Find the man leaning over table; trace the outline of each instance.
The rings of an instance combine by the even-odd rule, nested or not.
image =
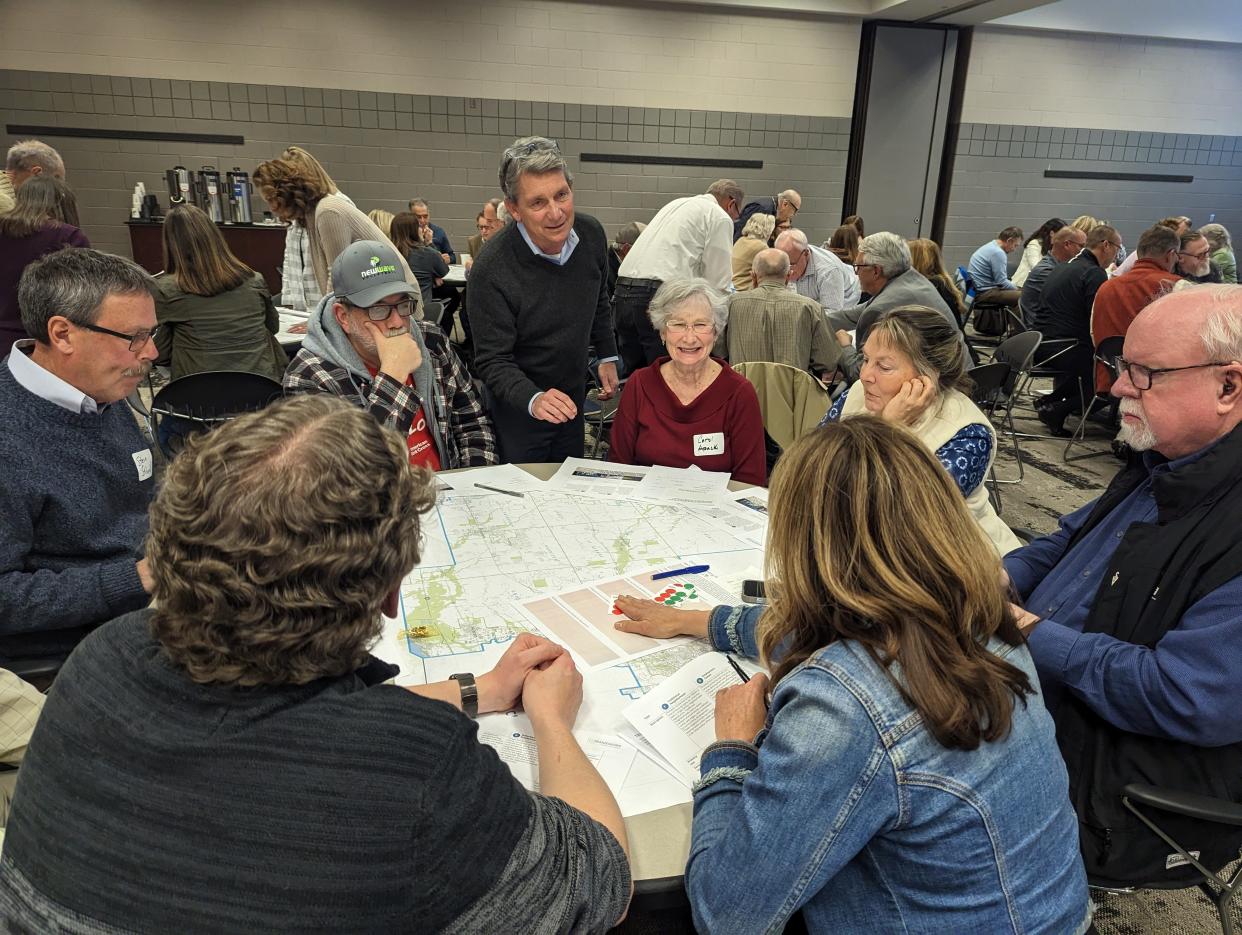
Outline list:
[[[1011,584],[1026,608],[1014,607],[1027,638],[1070,777],[1070,795],[1079,817],[1081,847],[1089,879],[1107,885],[1183,884],[1197,877],[1180,862],[1167,860],[1172,849],[1141,824],[1121,803],[1121,787],[1134,781],[1179,792],[1212,796],[1242,804],[1242,726],[1233,714],[1242,683],[1233,648],[1242,643],[1242,381],[1242,285],[1186,288],[1149,304],[1134,320],[1125,337],[1121,374],[1111,392],[1120,399],[1121,439],[1142,455],[1117,475],[1100,498],[1061,518],[1059,530],[1004,557]],[[709,613],[673,610],[631,597],[616,601],[627,617],[617,628],[660,638],[683,634],[708,637],[717,649],[754,656],[760,607],[718,607]],[[1215,823],[1166,817],[1156,823],[1176,830],[1172,836],[1214,870],[1237,857],[1242,834]]]
[[[147,510],[153,491],[153,454],[124,398],[140,385],[158,354],[152,335],[157,328],[152,277],[129,260],[84,248],[65,248],[29,265],[22,276],[17,293],[23,324],[32,339],[17,341],[0,367],[0,457],[5,475],[0,487],[0,659],[55,655],[71,649],[92,626],[147,604],[150,579],[143,553]]]
[[[631,889],[625,828],[616,801],[571,734],[582,696],[581,676],[561,646],[530,634],[519,634],[491,671],[407,688],[388,683],[398,669],[367,654],[383,630],[381,613],[397,614],[400,584],[419,560],[421,518],[435,503],[432,477],[409,467],[404,440],[338,398],[289,398],[195,438],[169,466],[150,515],[155,607],[117,618],[85,639],[60,672],[25,756],[0,863],[0,915],[12,930],[36,932],[444,932],[605,932],[624,916]],[[511,710],[520,702],[533,727],[542,793],[524,790],[492,749],[478,741],[475,714]]]
[[[515,221],[494,235],[472,269],[470,284],[470,318],[475,348],[475,368],[486,386],[485,398],[495,426],[503,460],[510,462],[556,462],[584,455],[583,417],[589,349],[599,358],[600,399],[611,398],[617,386],[616,348],[607,283],[608,249],[605,231],[595,218],[575,212],[571,171],[556,142],[542,137],[529,137],[515,141],[503,154],[499,173],[506,209]]]
[[[283,378],[286,393],[326,393],[339,396],[368,411],[382,424],[395,429],[406,438],[411,464],[441,470],[498,463],[495,438],[490,419],[467,372],[442,331],[435,324],[412,318],[418,287],[406,281],[394,249],[377,241],[359,241],[347,247],[331,266],[332,293],[324,297],[308,322],[307,337]]]

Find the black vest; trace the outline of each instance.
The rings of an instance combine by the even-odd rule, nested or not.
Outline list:
[[[1192,605],[1242,572],[1242,430],[1239,426],[1196,462],[1152,480],[1158,511],[1156,523],[1132,523],[1111,558],[1083,632],[1102,632],[1129,643],[1154,647]],[[1071,798],[1079,819],[1081,848],[1089,880],[1098,884],[1176,886],[1195,881],[1199,874],[1188,866],[1167,867],[1172,850],[1122,805],[1121,790],[1127,783],[1138,782],[1242,802],[1242,743],[1209,748],[1132,733],[1112,726],[1067,692],[1056,716],[1057,738],[1069,773]],[[1238,856],[1242,829],[1156,812],[1153,822],[1208,866],[1215,870]],[[1139,462],[1119,472],[1069,546],[1067,552],[1149,476],[1148,469]],[[1224,646],[1220,651],[1236,658],[1240,647]]]

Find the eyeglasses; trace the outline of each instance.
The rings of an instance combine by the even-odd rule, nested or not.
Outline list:
[[[1189,257],[1193,259],[1200,260],[1207,258],[1210,254],[1210,248],[1202,252],[1194,253],[1179,250],[1178,253],[1181,256]]]
[[[702,336],[712,333],[715,329],[714,323],[708,322],[699,322],[689,323],[677,321],[668,321],[665,326],[665,330],[670,333],[684,333],[691,330],[695,335]]]
[[[1152,383],[1152,379],[1155,375],[1204,368],[1228,365],[1229,361],[1217,361],[1180,367],[1160,368],[1152,368],[1129,361],[1122,357],[1118,356],[1112,359],[1117,373],[1125,372],[1128,378],[1137,390],[1142,391],[1150,390]]]
[[[851,265],[856,272],[861,269],[866,268],[878,268],[880,264],[870,263],[855,263]]]
[[[371,322],[380,322],[385,320],[395,311],[401,318],[408,318],[412,316],[415,303],[411,298],[394,304],[381,303],[368,307],[351,305],[351,308],[365,312]]]
[[[476,225],[477,230],[481,233],[487,233],[490,229],[490,225],[486,223]]]
[[[1115,248],[1119,250],[1123,249],[1123,244],[1119,242],[1115,242],[1110,240],[1106,242]]]
[[[131,334],[124,333],[91,324],[83,324],[78,326],[90,331],[123,339],[128,342],[130,351],[136,353],[143,349],[148,342],[156,337],[162,326],[157,325],[156,328],[139,330]]]

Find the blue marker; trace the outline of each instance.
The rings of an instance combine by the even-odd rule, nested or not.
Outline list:
[[[696,574],[707,572],[710,568],[708,564],[703,564],[657,573],[651,576],[653,581],[677,576]]]

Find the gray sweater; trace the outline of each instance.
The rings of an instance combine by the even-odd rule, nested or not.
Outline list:
[[[910,305],[927,307],[940,313],[957,328],[953,314],[931,282],[915,269],[909,268],[891,280],[867,302],[854,308],[828,313],[831,330],[855,330],[855,337],[853,346],[844,348],[839,366],[850,382],[858,379],[862,364],[861,350],[871,327],[884,311]],[[961,342],[968,363],[971,358],[963,335]]]
[[[0,488],[0,656],[24,656],[56,651],[75,641],[70,635],[45,633],[97,624],[148,603],[136,570],[147,528],[147,509],[154,490],[150,450],[125,402],[110,405],[98,414],[77,414],[31,393],[14,379],[5,358],[0,365],[0,463],[5,473]]]

